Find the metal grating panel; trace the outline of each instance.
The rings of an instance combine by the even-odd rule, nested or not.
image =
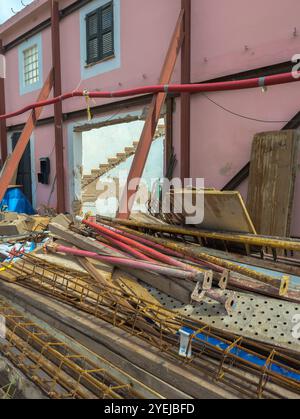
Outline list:
[[[209,299],[207,299],[198,305],[186,305],[165,294],[164,294],[153,288],[147,287],[153,296],[159,300],[165,308],[174,310],[184,315],[206,323],[214,327],[252,339],[265,342],[274,346],[278,345],[283,348],[299,352],[300,354],[300,337],[295,333],[297,324],[295,323],[295,319],[299,318],[298,322],[300,325],[300,305],[273,299],[260,297],[250,294],[236,293],[238,302],[235,313],[228,317],[225,312],[219,304]],[[298,327],[299,333],[300,336],[300,327]]]

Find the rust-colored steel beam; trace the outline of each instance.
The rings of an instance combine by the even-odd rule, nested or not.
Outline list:
[[[160,118],[162,109],[168,93],[166,88],[166,92],[155,95],[152,100],[144,127],[132,165],[124,192],[120,204],[118,217],[122,219],[129,219],[134,202],[134,197],[139,187],[139,181],[142,177],[158,122]],[[183,34],[183,29],[184,11],[181,11],[172,38],[160,77],[159,84],[165,85],[169,84],[175,67],[178,55],[181,48],[184,35]],[[134,186],[130,184],[137,179]]]
[[[64,161],[64,150],[63,127],[63,121],[62,102],[58,102],[54,107],[55,133],[56,170],[57,178],[57,212],[62,213],[66,212],[65,193],[65,184]],[[52,58],[54,73],[54,96],[57,97],[62,94],[61,71],[60,33],[60,24],[59,5],[57,0],[49,0],[51,9],[51,18],[52,54]]]
[[[3,165],[6,160],[8,155],[7,140],[7,132],[6,121],[4,121],[6,120],[0,121],[0,140],[1,154],[1,158]],[[6,113],[5,96],[5,79],[0,77],[0,115],[4,115]],[[2,40],[0,40],[0,55],[4,54],[4,52]]]
[[[181,177],[182,181],[190,177],[190,154],[191,152],[190,147],[191,125],[191,105],[190,101],[191,97],[191,93],[181,93],[181,138],[180,142],[181,154]],[[182,9],[184,12],[184,38],[181,53],[181,84],[191,84],[191,0],[182,0]]]
[[[24,153],[29,142],[34,129],[36,127],[37,121],[41,115],[43,108],[41,107],[31,112],[31,113],[24,128],[16,147],[10,158],[7,162],[5,169],[0,179],[0,201],[3,199],[16,171]],[[48,98],[53,86],[53,72],[52,69],[38,97],[37,101],[43,101]]]
[[[165,176],[167,177],[171,177],[170,175],[172,170],[171,169],[172,160],[173,154],[173,116],[174,102],[174,98],[170,97],[169,97],[166,102],[166,109],[165,124],[166,128],[165,131],[166,135],[165,142]]]

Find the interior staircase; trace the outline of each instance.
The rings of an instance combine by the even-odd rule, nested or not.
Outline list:
[[[113,157],[108,159],[108,160],[105,164],[101,164],[98,168],[91,171],[91,174],[83,176],[82,181],[82,201],[85,203],[90,202],[94,202],[97,200],[98,196],[96,187],[99,179],[134,155],[135,155],[139,142],[140,141],[134,141],[131,147],[126,147],[122,152],[118,153]],[[157,128],[153,141],[158,139],[165,135],[165,126],[160,124]]]

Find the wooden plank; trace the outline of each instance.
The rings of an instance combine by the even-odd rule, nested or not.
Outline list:
[[[244,202],[239,192],[222,192],[215,190],[184,190],[175,192],[174,201],[175,209],[179,207],[178,199],[181,198],[183,193],[186,199],[190,194],[189,202],[196,202],[197,195],[204,195],[204,220],[199,226],[201,229],[218,231],[256,234],[255,228],[252,222]],[[185,214],[183,211],[184,218],[187,216],[193,216],[190,214]]]
[[[247,162],[247,164],[229,181],[222,190],[226,190],[228,191],[237,189],[249,176],[250,172],[250,162]],[[299,128],[300,120],[300,111],[283,127],[282,131],[291,129],[295,129]]]
[[[254,224],[259,234],[273,236],[290,237],[291,217],[293,206],[295,182],[297,170],[297,164],[299,136],[296,130],[285,130],[287,131],[261,133],[255,136],[252,151],[247,207]]]
[[[41,115],[43,109],[44,108],[40,107],[30,113],[30,115],[25,126],[15,149],[6,165],[5,169],[0,179],[0,202],[4,197],[7,189],[12,182],[12,180],[20,162],[28,144],[31,136],[35,127],[36,127],[37,121]],[[53,71],[52,69],[39,95],[37,100],[38,102],[46,100],[48,98],[53,86]]]
[[[154,298],[147,288],[138,282],[135,277],[119,269],[111,268],[111,273],[109,277],[103,269],[103,265],[94,260],[87,259],[81,258],[77,258],[79,262],[91,276],[95,279],[97,283],[103,286],[114,286],[132,294],[155,305],[161,305],[158,299]]]
[[[158,122],[161,116],[162,109],[167,96],[167,88],[165,93],[160,93],[154,96],[151,104],[149,108],[147,117],[136,152],[130,171],[123,195],[120,204],[118,218],[125,219],[129,219],[132,208],[134,204],[134,197],[139,187],[140,180],[142,177],[155,133]],[[175,29],[163,67],[159,81],[159,84],[166,85],[170,83],[184,36],[183,35],[183,26],[184,12],[181,10]],[[135,183],[133,187],[132,182]]]

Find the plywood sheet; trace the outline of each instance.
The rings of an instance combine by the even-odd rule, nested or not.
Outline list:
[[[185,190],[176,192],[175,191],[174,203],[176,208],[176,203],[181,194],[183,193],[187,196],[192,194],[194,205],[196,202],[196,194],[204,194],[204,220],[198,227],[205,230],[233,232],[247,233],[256,234],[256,231],[247,210],[244,202],[239,192],[222,192],[215,190]],[[183,214],[186,216],[189,214]]]
[[[297,170],[299,136],[296,130],[287,130],[286,131],[262,133],[255,136],[252,150],[250,175],[247,206],[251,217],[258,233],[265,235],[290,237],[291,218],[294,196],[295,181]]]

